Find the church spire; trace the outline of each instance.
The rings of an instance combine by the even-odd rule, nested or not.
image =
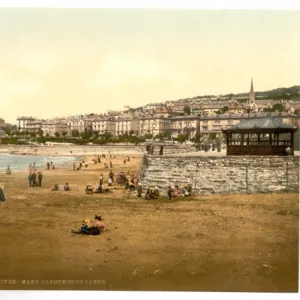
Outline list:
[[[253,78],[251,78],[251,87],[249,95],[249,106],[252,107],[254,105],[255,101],[255,95],[253,85]]]
[[[253,78],[251,78],[251,86],[250,93],[253,93],[254,92],[253,85]]]

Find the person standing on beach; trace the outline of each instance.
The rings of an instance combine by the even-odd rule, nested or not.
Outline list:
[[[100,183],[99,183],[101,187],[103,183],[103,174],[101,172],[100,177]]]
[[[37,186],[36,177],[36,175],[35,170],[32,175],[32,185],[33,187]]]
[[[113,165],[111,161],[110,162],[110,168],[113,168]]]
[[[73,164],[73,169],[75,172],[76,167],[75,162]]]
[[[33,186],[32,185],[32,176],[31,171],[28,176],[29,187]]]
[[[38,172],[38,186],[41,187],[42,183],[43,176],[41,172]]]
[[[172,197],[172,190],[171,186],[169,186],[167,194],[168,194],[168,197],[170,201]]]

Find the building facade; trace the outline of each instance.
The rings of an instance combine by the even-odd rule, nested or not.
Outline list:
[[[22,116],[24,117],[18,117],[17,120],[17,125],[18,129],[20,132],[24,132],[28,131],[28,129],[27,124],[31,122],[34,122],[36,119],[32,117],[26,117]]]
[[[171,127],[172,137],[177,138],[179,135],[186,134],[189,140],[197,136],[196,135],[200,133],[200,117],[198,116],[177,116],[179,117],[175,117],[171,118]]]
[[[76,118],[72,119],[69,119],[67,123],[67,133],[68,135],[72,135],[72,131],[77,131],[80,133],[82,133],[86,131],[92,131],[92,120],[83,118]]]
[[[126,134],[129,134],[138,135],[139,131],[139,119],[135,117],[128,115],[123,115],[116,118],[115,125],[115,135],[118,136]]]
[[[35,121],[27,122],[26,126],[26,130],[25,131],[29,133],[35,133],[37,134],[42,128],[42,121],[36,120]]]
[[[154,136],[158,135],[163,134],[170,130],[170,128],[171,120],[162,116],[148,116],[150,117],[146,117],[140,118],[139,123],[139,136],[143,136],[147,134],[151,134]]]
[[[116,126],[115,122],[115,118],[111,117],[105,117],[107,118],[96,119],[92,121],[92,131],[94,132],[98,132],[98,134],[109,134],[113,136],[115,136],[115,130]]]
[[[63,122],[60,122],[51,121],[47,122],[44,122],[42,125],[43,134],[44,136],[55,137],[57,133],[59,136],[63,136],[63,135],[67,134],[67,123]]]

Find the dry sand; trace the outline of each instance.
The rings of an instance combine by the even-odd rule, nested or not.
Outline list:
[[[43,187],[29,188],[26,173],[14,173],[10,176],[1,173],[0,180],[5,186],[4,190],[7,201],[0,204],[1,229],[0,264],[0,289],[78,289],[111,290],[230,291],[259,292],[296,292],[298,288],[298,194],[204,196],[192,198],[188,200],[180,198],[170,202],[165,198],[153,201],[146,201],[124,192],[124,187],[115,186],[110,194],[85,195],[84,188],[87,183],[95,184],[99,179],[100,171],[106,175],[108,171],[103,169],[103,164],[92,165],[89,158],[89,167],[80,171],[74,171],[67,169],[44,171]],[[105,232],[99,236],[81,236],[72,234],[71,230],[79,227],[84,216],[92,219],[95,213],[99,213],[103,216],[106,227]],[[125,165],[123,163],[124,157],[118,156],[113,161],[114,173],[131,171],[135,172],[139,169],[141,158],[137,157]],[[52,186],[56,183],[62,184],[68,180],[72,190],[68,192],[50,192]],[[49,280],[69,280],[65,282],[53,282]],[[2,280],[15,280],[9,282]]]

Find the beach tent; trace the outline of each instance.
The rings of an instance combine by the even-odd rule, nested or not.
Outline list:
[[[5,199],[4,195],[3,190],[4,189],[0,188],[0,201],[5,201]]]

